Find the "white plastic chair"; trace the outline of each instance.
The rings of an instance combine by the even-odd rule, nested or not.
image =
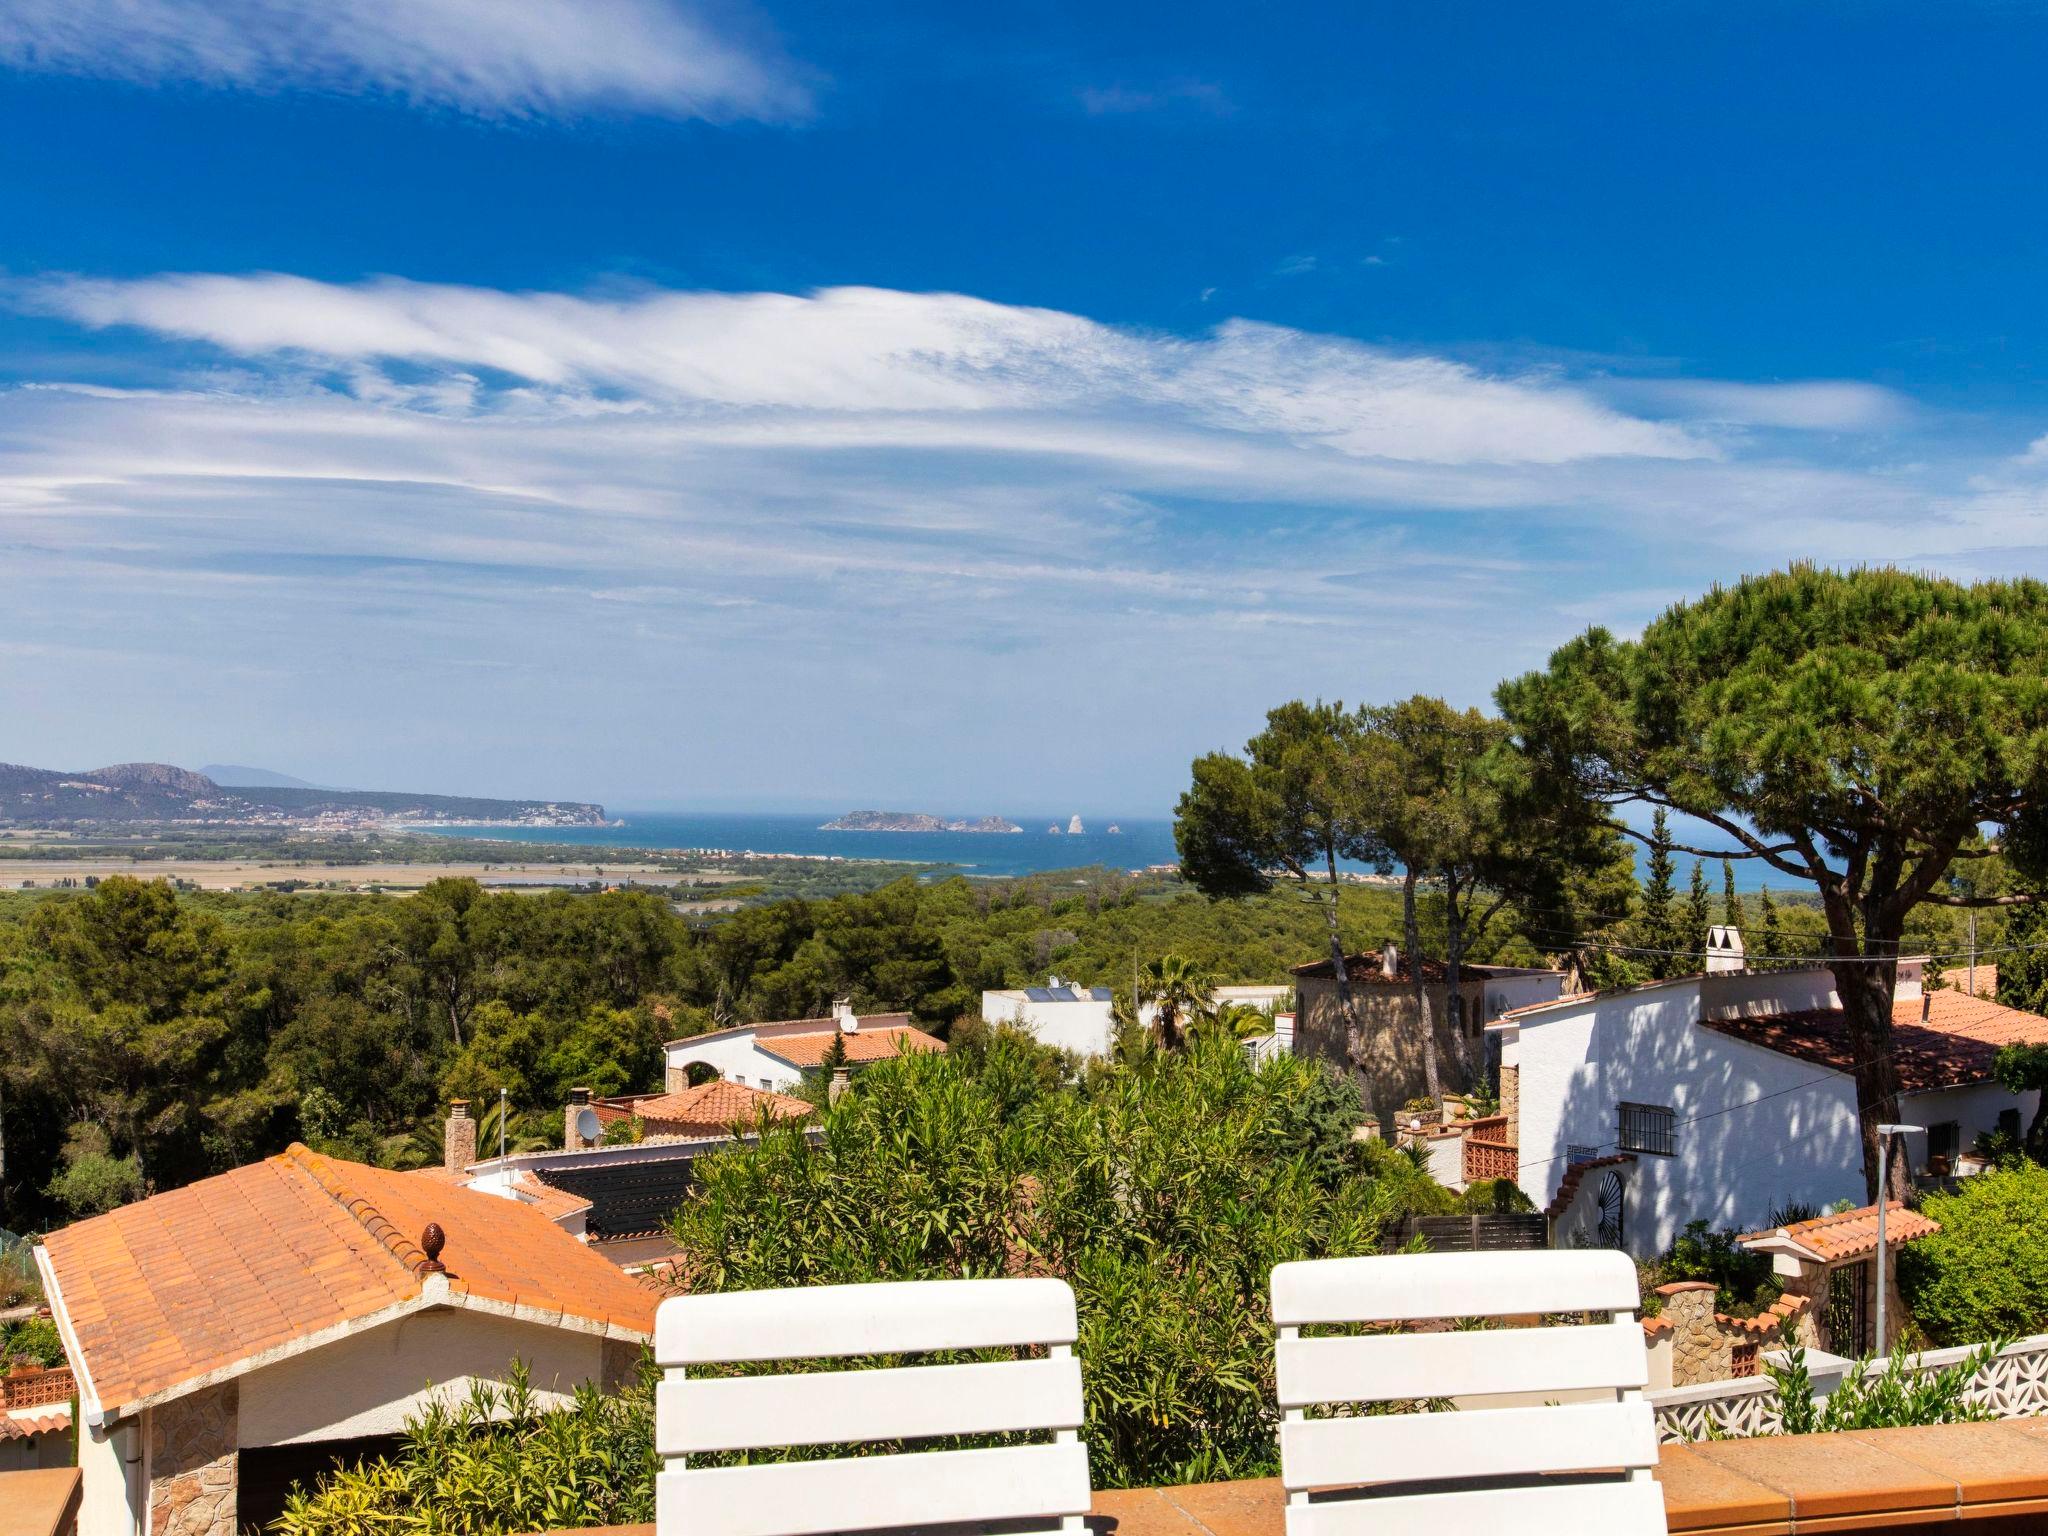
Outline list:
[[[679,1297],[663,1302],[657,1315],[656,1354],[667,1375],[657,1388],[656,1443],[666,1465],[657,1482],[657,1536],[816,1536],[821,1533],[989,1521],[1043,1521],[1032,1529],[1081,1533],[1091,1496],[1086,1450],[1077,1433],[1083,1420],[1075,1303],[1069,1286],[1055,1279],[998,1279],[849,1285]],[[1051,1442],[969,1450],[854,1455],[822,1460],[692,1469],[685,1458],[705,1453],[1050,1430]],[[738,1377],[688,1376],[688,1368],[727,1363],[829,1359],[1045,1345],[1044,1358]]]
[[[1661,1491],[1650,1475],[1658,1458],[1653,1413],[1641,1394],[1647,1375],[1646,1348],[1635,1314],[1639,1281],[1629,1258],[1608,1250],[1403,1255],[1296,1262],[1277,1266],[1271,1278],[1288,1536],[1393,1536],[1463,1530],[1505,1530],[1521,1536],[1661,1536],[1667,1530]],[[1302,1338],[1306,1326],[1496,1317],[1581,1311],[1610,1314],[1608,1320],[1585,1325]],[[1309,1418],[1309,1408],[1456,1397],[1468,1402],[1457,1410]],[[1353,1490],[1350,1496],[1310,1501],[1310,1491]]]

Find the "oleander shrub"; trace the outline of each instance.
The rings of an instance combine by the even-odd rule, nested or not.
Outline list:
[[[652,1370],[616,1397],[585,1384],[566,1408],[544,1408],[523,1367],[515,1364],[505,1384],[475,1381],[468,1395],[451,1403],[434,1403],[408,1424],[401,1448],[321,1477],[312,1490],[295,1490],[273,1530],[285,1536],[503,1536],[586,1526],[652,1522],[656,1458],[652,1435]]]
[[[1957,1193],[1929,1195],[1922,1212],[1941,1225],[1940,1231],[1898,1249],[1898,1284],[1918,1327],[1936,1345],[1964,1345],[1998,1337],[2021,1337],[2048,1332],[2048,1179],[2048,1169],[2030,1163],[1991,1171],[1961,1181]]]
[[[1763,1367],[1777,1386],[1782,1433],[1790,1435],[1987,1421],[1997,1416],[1990,1408],[1972,1401],[1969,1395],[1979,1376],[1995,1359],[2002,1345],[1996,1340],[1981,1345],[1958,1363],[1935,1371],[1917,1368],[1902,1338],[1880,1369],[1867,1357],[1858,1361],[1834,1391],[1822,1398],[1815,1393],[1802,1347],[1789,1351],[1781,1364],[1766,1360]]]
[[[1099,1487],[1260,1475],[1276,1465],[1268,1274],[1282,1260],[1375,1251],[1386,1226],[1437,1187],[1397,1154],[1351,1140],[1362,1111],[1351,1088],[1312,1061],[1285,1058],[1256,1067],[1220,1033],[1192,1030],[1186,1054],[1137,1049],[1127,1060],[1092,1063],[1069,1085],[1059,1073],[1027,1070],[1032,1046],[999,1033],[977,1062],[932,1054],[867,1068],[852,1092],[824,1113],[814,1137],[787,1126],[697,1164],[697,1189],[674,1223],[698,1291],[886,1279],[1046,1274],[1064,1277],[1077,1292],[1092,1472]]]

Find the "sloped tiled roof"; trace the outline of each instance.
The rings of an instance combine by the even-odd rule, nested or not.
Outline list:
[[[846,1062],[857,1065],[887,1059],[911,1051],[945,1051],[945,1042],[907,1023],[908,1015],[885,1016],[904,1022],[888,1024],[863,1022],[859,1030],[842,1034],[829,1024],[820,1031],[757,1037],[755,1048],[799,1068],[821,1066],[835,1037],[844,1041]]]
[[[147,1199],[53,1233],[43,1243],[93,1396],[106,1411],[178,1395],[189,1384],[238,1374],[260,1357],[301,1348],[313,1337],[430,1302],[507,1310],[580,1330],[651,1335],[656,1298],[525,1203],[324,1156],[296,1144],[280,1155]],[[443,1228],[445,1277],[434,1274],[419,1241],[430,1222]]]
[[[1875,1251],[1877,1236],[1876,1208],[1875,1204],[1840,1213],[1822,1216],[1786,1226],[1742,1235],[1739,1241],[1746,1246],[1761,1246],[1773,1241],[1793,1243],[1817,1259],[1830,1263]],[[1892,1200],[1886,1207],[1886,1245],[1916,1240],[1940,1231],[1939,1223]]]
[[[1894,1004],[1892,1047],[1902,1086],[1908,1091],[1938,1089],[1989,1080],[1991,1061],[2001,1046],[2017,1043],[2048,1043],[2048,1018],[2002,1006],[1992,1001],[1949,989],[1937,989],[1923,998],[1900,999]],[[1844,1072],[1854,1065],[1844,1016],[1840,1009],[1811,1009],[1783,1013],[1700,1020],[1702,1026],[1792,1057]]]
[[[715,1079],[698,1086],[633,1102],[632,1112],[652,1129],[671,1126],[700,1127],[719,1132],[737,1124],[753,1125],[764,1110],[773,1120],[800,1118],[812,1114],[812,1106],[803,1100],[723,1079]]]

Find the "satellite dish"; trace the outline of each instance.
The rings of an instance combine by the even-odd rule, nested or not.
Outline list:
[[[584,1142],[596,1142],[601,1139],[602,1127],[599,1119],[594,1110],[586,1106],[580,1109],[576,1114],[575,1127],[579,1139]]]

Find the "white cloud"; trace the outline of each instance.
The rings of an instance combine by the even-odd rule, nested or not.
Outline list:
[[[767,47],[732,36],[677,0],[10,0],[0,11],[0,62],[24,69],[157,83],[188,82],[270,91],[299,88],[354,94],[390,94],[418,103],[496,116],[560,116],[587,113],[645,113],[676,117],[785,120],[805,113],[809,96],[796,71]]]
[[[1615,384],[1610,392],[1618,401],[1653,408],[1677,417],[1705,423],[1821,431],[1864,431],[1900,424],[1910,412],[1906,402],[1890,390],[1861,382],[1830,380],[1775,383],[1687,380],[1638,380]]]
[[[12,297],[107,332],[64,371],[77,382],[0,390],[0,601],[22,634],[77,633],[138,663],[52,659],[53,677],[0,687],[18,735],[78,728],[52,700],[102,696],[171,723],[243,720],[253,742],[289,724],[347,755],[357,740],[402,740],[471,764],[534,751],[527,722],[547,719],[562,792],[593,793],[619,765],[620,724],[725,782],[792,790],[794,765],[846,789],[837,743],[912,775],[936,738],[1006,742],[975,764],[983,794],[1065,781],[1072,736],[1145,757],[1130,781],[1175,782],[1190,752],[1241,737],[1263,707],[1293,694],[1381,698],[1427,688],[1472,703],[1585,622],[1797,556],[1969,569],[1982,549],[2044,543],[2043,452],[1968,464],[1904,402],[1870,441],[1851,439],[1853,411],[1780,411],[1776,432],[1755,431],[1769,394],[1680,419],[1631,412],[1599,363],[1496,369],[1239,320],[1184,338],[942,293],[523,295],[389,280],[336,286],[280,276],[182,276],[131,282],[51,280]],[[1186,696],[1170,734],[1118,734],[1165,690]],[[1018,715],[1072,721],[1041,744],[1004,733]],[[153,387],[121,389],[131,351]],[[197,342],[219,354],[179,379],[190,352]],[[256,656],[275,679],[228,675]]]
[[[1069,425],[1084,437],[1115,418],[1154,437],[1160,428],[1279,437],[1353,457],[1427,463],[1560,463],[1587,457],[1709,457],[1715,446],[1675,426],[1625,416],[1578,389],[1547,379],[1484,374],[1466,364],[1235,320],[1194,341],[1123,330],[1057,311],[998,304],[959,295],[839,287],[807,295],[656,292],[617,300],[382,280],[345,286],[268,273],[252,276],[176,275],[129,281],[53,280],[25,289],[24,303],[98,327],[122,325],[209,343],[248,359],[290,356],[349,369],[356,392],[374,396],[392,385],[363,368],[392,362],[458,371],[438,391],[444,403],[459,404],[479,386],[468,370],[491,370],[543,391],[550,409],[563,410],[571,393],[595,402],[807,412],[827,431],[901,442],[904,422],[848,426],[845,419],[909,416],[944,436],[1018,446],[1017,416]],[[509,386],[491,392],[493,409],[518,409],[535,398]],[[1001,417],[980,428],[962,421],[975,415]]]

